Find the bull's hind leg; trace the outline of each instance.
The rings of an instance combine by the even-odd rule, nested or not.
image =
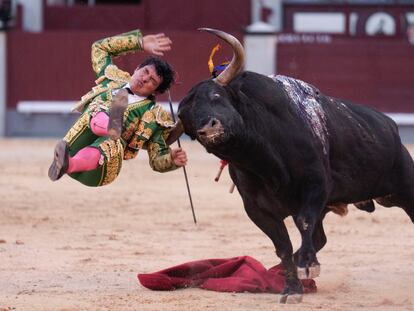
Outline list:
[[[316,223],[312,237],[313,243],[314,248],[316,253],[324,247],[327,241],[323,226],[323,219],[326,214],[326,212],[324,212],[323,217]],[[320,267],[319,263],[310,268],[310,272],[308,272],[309,277],[312,278],[319,276],[320,272]],[[301,251],[301,247],[295,252],[294,257],[295,264],[298,265],[299,259],[299,255]],[[303,274],[298,276],[299,278],[304,277],[302,278],[307,278],[305,273],[306,267],[305,269],[298,270]],[[316,258],[316,262],[318,262],[317,260]]]
[[[304,221],[300,219],[296,219],[295,222],[301,234],[302,240],[302,244],[298,252],[297,261],[297,274],[299,279],[311,279],[316,277],[320,275],[320,265],[317,259],[316,253],[319,249],[316,247],[322,247],[322,244],[316,244],[315,246],[314,233],[318,236],[317,240],[319,241],[319,238],[322,238],[321,233],[317,227],[317,224],[313,225],[309,222],[304,226]],[[307,229],[304,227],[308,225]],[[325,236],[323,231],[323,236]]]
[[[390,207],[397,206],[402,208],[408,215],[413,223],[414,223],[414,199],[412,195],[402,194],[392,194],[394,195],[389,195],[382,197],[375,198],[375,201],[379,204],[385,207]]]
[[[383,197],[374,198],[379,204],[386,207],[397,206],[402,208],[408,215],[414,224],[414,164],[412,159],[406,148],[402,145],[402,154],[401,161],[398,161],[399,166],[395,170],[395,175],[396,177],[392,185],[393,188],[390,194]]]
[[[401,206],[409,216],[412,222],[414,223],[414,164],[412,159],[407,149],[402,145],[402,163],[403,189],[401,196],[404,202]]]
[[[319,276],[320,270],[320,265],[316,256],[316,251],[314,243],[314,233],[316,229],[317,235],[324,233],[322,227],[318,228],[318,224],[322,226],[321,222],[323,218],[326,198],[323,185],[324,185],[321,178],[318,183],[318,176],[312,178],[313,182],[306,185],[302,191],[303,202],[301,204],[301,208],[298,214],[294,216],[295,223],[301,234],[302,242],[298,255],[298,259],[297,264],[298,268],[298,277],[301,279],[307,279]],[[321,241],[322,245],[324,243],[322,239]],[[321,235],[320,238],[324,238]]]

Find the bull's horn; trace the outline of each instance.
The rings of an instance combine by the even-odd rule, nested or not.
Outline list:
[[[218,84],[222,85],[226,85],[240,72],[244,69],[245,61],[245,55],[243,47],[237,38],[225,32],[219,30],[208,28],[200,28],[197,30],[206,31],[212,33],[222,39],[226,42],[232,47],[233,51],[233,57],[230,63],[222,73],[214,79]]]
[[[170,145],[176,141],[184,132],[184,128],[181,120],[179,119],[176,124],[174,128],[173,127],[166,141],[167,145]]]

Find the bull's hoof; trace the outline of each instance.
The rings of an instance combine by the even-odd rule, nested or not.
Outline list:
[[[312,279],[318,277],[320,274],[320,265],[315,265],[308,267],[304,268],[300,267],[297,268],[297,274],[299,279]]]
[[[279,303],[284,304],[294,304],[301,303],[303,298],[303,295],[301,294],[289,294],[291,295],[285,294],[281,294],[279,298]]]
[[[300,303],[302,300],[302,295],[304,291],[303,289],[303,285],[300,280],[295,277],[291,276],[293,277],[287,277],[286,280],[285,286],[279,298],[279,303],[284,304],[291,304]]]

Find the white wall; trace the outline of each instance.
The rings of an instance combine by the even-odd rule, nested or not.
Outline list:
[[[335,33],[345,33],[346,17],[344,13],[338,12],[300,12],[294,14],[293,21],[293,27],[295,32],[312,32]]]
[[[282,0],[251,0],[252,24],[262,21],[261,19],[261,11],[263,8],[270,9],[272,12],[270,16],[268,21],[263,21],[268,23],[274,27],[276,31],[282,31],[282,21],[283,17],[282,10]]]
[[[23,6],[23,30],[31,32],[41,32],[43,29],[43,0],[17,0],[17,2]]]
[[[246,34],[244,38],[244,46],[246,54],[246,70],[252,71],[266,75],[275,74],[276,72],[276,49],[277,37],[275,33],[271,34]]]

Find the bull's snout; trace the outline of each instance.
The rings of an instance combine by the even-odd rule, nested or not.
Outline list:
[[[201,129],[197,130],[197,135],[199,139],[202,143],[210,144],[213,143],[213,144],[220,141],[224,133],[224,129],[221,122],[219,120],[215,118],[211,118]]]

